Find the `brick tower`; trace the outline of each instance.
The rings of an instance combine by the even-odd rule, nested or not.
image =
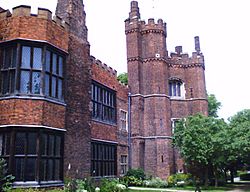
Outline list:
[[[192,114],[199,112],[207,115],[207,102],[206,95],[203,57],[199,48],[199,38],[196,36],[196,51],[191,58],[186,54],[182,54],[182,46],[176,47],[176,53],[172,53],[170,57],[168,55],[166,40],[167,33],[166,28],[166,24],[160,18],[156,23],[153,19],[149,19],[147,23],[141,20],[137,1],[132,1],[129,17],[125,22],[125,29],[127,45],[128,81],[130,90],[131,108],[131,148],[132,168],[140,167],[144,169],[147,174],[164,178],[178,170],[182,171],[182,161],[174,151],[172,147],[172,133],[174,121]]]
[[[87,28],[85,24],[85,15],[84,6],[82,0],[58,0],[56,11],[56,14],[70,24],[69,33],[68,56],[66,62],[66,68],[67,74],[66,78],[65,101],[67,103],[66,112],[66,129],[64,153],[64,168],[67,177],[79,178],[90,176],[90,163],[91,165],[90,157],[91,153],[90,149],[91,141],[91,134],[90,130],[91,114],[89,109],[90,101],[91,82],[90,67],[90,46],[87,40]]]

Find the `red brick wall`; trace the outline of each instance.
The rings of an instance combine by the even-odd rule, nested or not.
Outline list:
[[[12,124],[21,125],[40,125],[64,129],[65,127],[65,107],[61,105],[56,104],[45,101],[39,100],[14,99],[9,99],[7,100],[1,100],[0,103],[0,124],[3,125],[8,125]]]
[[[117,112],[117,124],[115,125],[110,125],[92,120],[91,137],[95,139],[100,139],[112,141],[117,141],[118,143],[118,137],[125,137],[121,135],[123,135],[127,136],[126,133],[125,133],[120,130],[120,109],[127,111],[128,111],[128,106],[127,102],[128,100],[128,88],[124,85],[120,84],[117,80],[117,77],[114,71],[110,68],[106,66],[98,61],[94,59],[92,59],[92,79],[100,83],[101,84],[106,86],[115,91],[116,91],[117,103],[117,108],[116,106]],[[124,141],[123,144],[125,143]]]
[[[69,42],[68,34],[67,30],[63,27],[58,25],[56,22],[35,16],[17,16],[5,17],[1,17],[1,13],[0,15],[0,36],[2,37],[2,41],[13,40],[11,39],[22,38],[36,40],[41,40],[46,41],[66,51],[68,50],[68,40]],[[1,38],[0,41],[1,43]]]

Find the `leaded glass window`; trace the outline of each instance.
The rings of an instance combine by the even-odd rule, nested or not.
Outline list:
[[[109,123],[113,124],[116,123],[116,92],[94,81],[92,83],[92,118],[98,120]]]
[[[0,68],[1,72],[0,77],[0,96],[6,96],[16,94],[25,95],[29,95],[44,96],[56,99],[63,100],[63,88],[64,60],[63,53],[57,51],[42,43],[36,43],[32,42],[29,43],[21,41],[23,42],[12,42],[11,46],[3,46],[0,50]]]

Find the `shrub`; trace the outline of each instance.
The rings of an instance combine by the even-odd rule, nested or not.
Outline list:
[[[152,178],[151,180],[147,180],[143,181],[143,185],[146,187],[162,188],[164,188],[168,187],[168,185],[167,181],[163,180],[159,178]]]
[[[183,186],[190,185],[192,183],[191,174],[178,173],[173,175],[172,175],[167,178],[168,184],[170,186]]]
[[[93,192],[95,191],[94,187],[91,182],[91,180],[87,179],[81,180],[83,179],[70,179],[70,181],[69,179],[65,185],[65,191],[68,192]]]
[[[121,182],[127,185],[128,186],[142,186],[143,182],[143,180],[141,179],[139,179],[133,176],[123,176],[125,177],[121,178]]]
[[[118,179],[114,179],[108,180],[109,179],[104,179],[101,181],[100,192],[122,192],[126,191],[127,187],[124,185],[118,182],[120,181]]]
[[[0,159],[0,191],[10,191],[12,187],[12,182],[14,179],[15,178],[11,175],[8,175],[7,166],[7,164],[5,160],[4,159]]]
[[[129,169],[127,173],[126,172],[126,176],[132,176],[136,178],[137,179],[139,179],[144,180],[146,176],[143,169],[139,168],[137,169]]]

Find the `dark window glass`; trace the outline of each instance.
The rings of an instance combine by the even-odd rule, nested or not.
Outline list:
[[[25,181],[35,181],[36,171],[36,158],[28,158],[26,161],[26,166],[25,177]]]
[[[29,133],[28,136],[28,154],[36,154],[36,150],[37,146],[36,148],[37,144],[37,133]]]
[[[47,159],[44,159],[39,162],[41,162],[41,166],[40,170],[41,174],[41,179],[42,181],[46,181],[47,179],[46,175],[47,177],[47,169],[48,171],[47,166]]]
[[[5,57],[4,61],[3,68],[6,69],[10,67],[11,67],[11,63],[12,49],[11,47],[7,48],[6,47],[5,53]]]
[[[17,131],[13,130],[14,134],[12,134],[9,132],[0,133],[0,158],[4,158],[8,161],[10,157],[9,151],[12,150],[13,152],[12,154],[13,164],[10,164],[10,170],[14,171],[10,173],[15,176],[15,181],[24,181],[22,182],[31,181],[49,181],[62,180],[62,171],[63,155],[62,144],[63,140],[61,135],[52,132],[44,133],[40,133],[39,134],[40,130],[36,130],[32,132],[26,131]],[[10,137],[12,135],[14,136],[13,140],[14,140],[13,146],[10,146]]]
[[[57,81],[56,77],[53,76],[52,79],[52,90],[51,90],[52,92],[51,96],[54,97],[56,97],[56,85]]]
[[[92,176],[112,176],[116,175],[116,145],[111,144],[102,142],[92,142],[91,151],[91,168]]]
[[[24,181],[24,176],[25,174],[24,175],[25,170],[24,172],[25,168],[25,159],[23,158],[15,158],[15,180],[18,181]]]
[[[23,155],[25,154],[26,138],[26,134],[24,133],[16,133],[16,152],[15,154],[19,155],[19,154]]]
[[[3,49],[2,48],[3,57],[2,57],[3,59],[0,63],[4,63],[2,64],[1,73],[0,75],[1,77],[0,94],[4,94],[2,95],[14,93],[15,89],[15,80],[16,68],[16,64],[17,52],[16,47],[7,47]]]
[[[0,157],[4,158],[5,157],[9,155],[10,145],[10,134],[8,133],[0,133]]]
[[[55,139],[54,135],[49,135],[49,150],[48,154],[49,156],[53,156],[54,154],[54,147]]]
[[[57,136],[56,137],[56,143],[55,152],[55,156],[60,157],[61,153],[61,137]]]
[[[9,89],[9,85],[8,72],[6,71],[7,72],[2,72],[2,82],[3,86],[2,93],[4,94],[8,93]]]
[[[48,147],[48,135],[46,134],[42,134],[41,147],[41,154],[43,155],[47,155],[48,153],[47,154],[48,149],[47,145]]]
[[[96,83],[97,82],[93,82],[92,85],[92,118],[95,119],[109,123],[112,123],[110,124],[116,123],[116,105],[115,107],[116,99],[116,93],[112,90],[108,88]]]

